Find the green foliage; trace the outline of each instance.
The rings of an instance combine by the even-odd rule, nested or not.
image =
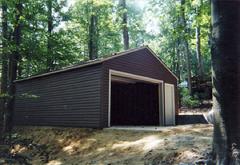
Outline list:
[[[71,31],[76,43],[78,48],[82,55],[85,55],[88,59],[88,44],[89,22],[91,14],[95,14],[98,18],[98,26],[97,24],[98,34],[100,39],[98,43],[100,57],[107,55],[115,51],[119,51],[121,48],[121,38],[120,28],[118,22],[113,18],[118,16],[111,0],[94,1],[84,0],[78,0],[75,4],[71,9],[70,13],[71,17],[71,21],[67,22],[66,30]]]
[[[139,6],[140,0],[126,0],[127,4],[127,10],[122,10],[119,6],[119,0],[76,0],[72,6],[67,6],[68,0],[52,0],[53,8],[53,31],[51,37],[52,52],[49,54],[47,48],[48,39],[49,35],[47,31],[48,27],[48,21],[47,0],[27,0],[22,1],[23,7],[23,12],[19,19],[22,26],[20,53],[19,66],[21,69],[21,77],[26,77],[45,72],[48,67],[47,63],[48,59],[54,59],[54,69],[60,69],[66,66],[79,63],[88,59],[89,21],[91,15],[96,15],[98,19],[97,27],[99,40],[98,41],[98,53],[100,58],[115,52],[123,50],[122,33],[122,26],[128,26],[130,42],[130,48],[134,48],[143,45],[149,45],[162,59],[173,72],[177,73],[180,71],[181,80],[186,79],[186,59],[184,55],[184,48],[182,38],[187,38],[190,47],[192,67],[192,76],[198,75],[197,60],[195,53],[196,44],[195,33],[196,26],[201,26],[201,51],[203,58],[203,63],[205,76],[209,77],[211,73],[210,65],[211,61],[209,45],[210,23],[210,5],[208,0],[187,0],[184,6],[187,25],[187,32],[185,32],[181,20],[181,8],[180,1],[170,0],[157,0],[141,1],[145,5]],[[17,0],[7,1],[8,7],[8,33],[9,38],[7,48],[10,55],[16,48],[12,40],[12,34],[13,30],[16,25],[15,14],[15,7]],[[128,25],[122,25],[121,16],[123,12],[127,12],[128,20]]]
[[[200,106],[200,102],[198,98],[196,97],[198,96],[191,96],[188,89],[186,88],[181,88],[180,91],[180,95],[182,107],[183,106],[190,108],[194,108]]]
[[[203,64],[206,78],[210,77],[211,73],[210,62],[211,58],[210,53],[209,39],[210,33],[210,5],[208,0],[185,0],[185,4],[183,7],[185,10],[186,27],[187,31],[184,31],[185,29],[182,22],[181,13],[182,5],[181,7],[180,1],[170,0],[151,0],[150,3],[145,10],[144,13],[147,13],[150,20],[157,21],[159,30],[159,33],[156,34],[147,41],[150,46],[156,51],[171,70],[177,74],[178,70],[175,64],[179,65],[180,76],[180,80],[185,80],[187,75],[186,58],[184,54],[184,46],[183,37],[188,41],[191,54],[190,58],[192,66],[191,67],[192,76],[198,75],[197,60],[196,54],[195,52],[196,46],[195,29],[197,25],[201,25],[201,52],[203,60]],[[177,59],[177,55],[179,55],[180,60]]]

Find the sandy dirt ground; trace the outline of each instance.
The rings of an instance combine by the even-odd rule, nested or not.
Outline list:
[[[13,164],[31,164],[36,165],[40,164],[51,165],[76,165],[80,164],[84,165],[97,164],[101,165],[128,164],[138,165],[173,164],[178,164],[182,165],[187,164],[204,164],[211,154],[212,132],[213,129],[211,125],[201,124],[197,125],[190,125],[171,127],[170,128],[157,131],[147,131],[119,130],[105,129],[101,130],[91,129],[43,127],[18,127],[14,130],[12,142],[12,148],[9,150],[12,156],[16,160],[11,162]],[[8,164],[7,161],[0,157],[0,164]]]

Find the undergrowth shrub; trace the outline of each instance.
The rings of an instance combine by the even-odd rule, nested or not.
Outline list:
[[[180,91],[181,105],[189,108],[195,108],[200,106],[200,102],[197,96],[195,95],[196,96],[191,96],[188,89],[186,88],[181,88]]]

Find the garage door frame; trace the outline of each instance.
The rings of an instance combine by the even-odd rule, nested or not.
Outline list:
[[[156,79],[148,77],[138,75],[124,72],[115,70],[109,69],[109,84],[108,101],[108,127],[111,127],[111,86],[112,76],[119,76],[123,77],[128,78],[145,81],[148,82],[156,84],[158,84],[158,95],[160,96],[158,102],[159,100],[159,125],[164,125],[164,115],[165,117],[164,110],[164,89],[163,84],[165,83],[161,80]]]

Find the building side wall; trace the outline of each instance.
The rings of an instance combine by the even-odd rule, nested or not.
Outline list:
[[[17,125],[26,125],[59,126],[93,127],[100,128],[100,115],[101,117],[100,109],[101,105],[100,100],[100,95],[102,71],[102,64],[96,65],[51,75],[28,80],[22,81],[16,83],[16,96],[14,118],[14,123]]]

